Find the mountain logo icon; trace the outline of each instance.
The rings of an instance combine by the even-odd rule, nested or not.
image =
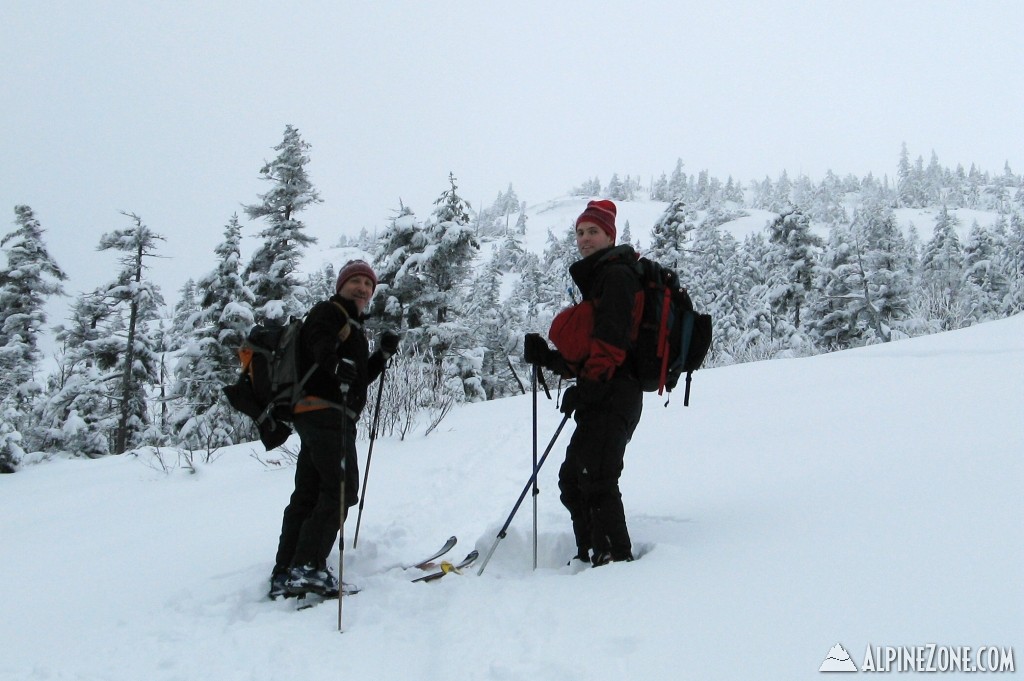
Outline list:
[[[824,661],[819,668],[819,672],[857,672],[858,670],[850,655],[840,643],[838,643],[832,647]]]

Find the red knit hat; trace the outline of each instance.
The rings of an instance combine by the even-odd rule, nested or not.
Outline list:
[[[576,223],[576,227],[585,222],[591,222],[597,225],[611,238],[613,243],[616,239],[617,233],[615,222],[617,211],[615,204],[609,200],[593,200],[588,203],[586,208],[577,219]]]
[[[355,276],[360,275],[364,276],[370,279],[375,291],[378,281],[377,276],[369,264],[362,260],[351,260],[345,264],[339,273],[336,285],[336,293],[339,292],[347,280]]]

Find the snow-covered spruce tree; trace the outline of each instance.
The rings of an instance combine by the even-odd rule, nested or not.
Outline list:
[[[751,206],[756,209],[769,210],[773,200],[774,194],[774,186],[770,178],[767,175],[762,182],[751,181]]]
[[[570,194],[574,196],[589,197],[599,196],[601,193],[601,183],[598,177],[594,177],[583,182],[581,185],[570,190]]]
[[[466,320],[460,319],[457,313],[462,288],[467,284],[476,252],[479,246],[469,226],[470,205],[458,195],[455,177],[449,173],[450,186],[435,202],[435,211],[423,229],[428,243],[423,253],[410,259],[415,261],[411,269],[415,275],[423,279],[425,287],[416,307],[421,310],[424,326],[420,341],[426,343],[440,366],[450,355],[453,360],[460,352],[472,346],[467,335]],[[459,373],[463,383],[469,387],[467,372],[463,366]]]
[[[187,336],[181,357],[174,369],[175,379],[172,394],[176,399],[174,412],[171,418],[179,442],[188,447],[208,449],[239,442],[252,436],[250,425],[224,402],[221,387],[234,381],[239,373],[237,352],[254,322],[253,295],[243,282],[240,263],[241,228],[235,214],[225,228],[223,241],[214,249],[218,259],[217,267],[201,279],[197,287],[203,294],[197,301],[197,307],[183,324]]]
[[[980,322],[998,318],[1001,313],[1006,296],[1010,289],[1004,256],[1008,245],[1005,218],[1001,218],[993,229],[982,227],[976,220],[973,224],[964,247],[964,277],[966,304],[974,321]]]
[[[677,159],[676,164],[669,178],[667,190],[667,196],[665,200],[681,199],[685,202],[689,202],[691,197],[689,191],[688,178],[685,172],[683,171],[684,165],[681,159]]]
[[[493,204],[488,208],[479,212],[476,218],[476,232],[478,236],[483,237],[505,235],[512,229],[511,216],[520,211],[520,202],[511,182],[506,192],[499,192]]]
[[[49,254],[44,241],[44,231],[29,206],[15,206],[16,228],[0,240],[8,263],[0,272],[0,413],[0,471],[12,471],[20,458],[23,447],[37,445],[32,416],[43,387],[34,378],[41,356],[38,341],[41,330],[46,323],[45,304],[49,296],[63,293],[60,282],[67,277]]]
[[[745,203],[744,193],[740,183],[735,181],[730,174],[722,191],[722,201],[734,203],[736,207],[742,207]]]
[[[744,303],[746,291],[738,286],[741,276],[738,244],[733,236],[719,229],[719,222],[710,212],[692,234],[692,249],[680,274],[682,286],[687,287],[697,309],[713,316],[716,344],[725,348],[740,340],[745,316]],[[709,362],[714,362],[715,348]]]
[[[178,301],[175,305],[172,314],[172,325],[174,330],[179,333],[186,331],[189,326],[189,322],[199,310],[199,296],[203,294],[198,291],[195,279],[189,278],[182,286],[179,292]]]
[[[708,171],[704,170],[698,174],[697,185],[697,198],[695,202],[695,207],[700,210],[706,210],[722,204],[722,184],[719,179],[711,175]]]
[[[577,302],[575,284],[569,273],[569,267],[580,258],[576,243],[574,226],[570,223],[560,239],[549,230],[544,252],[542,256],[542,272],[549,286],[555,293],[551,303],[557,310]]]
[[[893,328],[901,325],[908,316],[909,306],[908,302],[912,289],[912,273],[914,264],[911,253],[890,207],[886,204],[867,205],[856,217],[852,226],[854,275],[859,290],[853,291],[851,314],[855,325],[862,316],[865,322],[865,342],[887,342],[893,339]]]
[[[633,245],[633,239],[631,226],[628,220],[626,220],[623,226],[621,235],[619,237],[618,242],[621,244]]]
[[[605,192],[610,199],[617,201],[627,201],[632,199],[632,191],[627,182],[623,182],[619,177],[617,173],[613,173]]]
[[[656,221],[652,228],[652,242],[646,253],[646,257],[680,273],[686,259],[686,251],[691,248],[689,242],[694,226],[695,212],[689,208],[682,198],[677,197],[672,200]]]
[[[842,350],[858,344],[863,331],[854,321],[852,301],[856,296],[854,292],[857,276],[857,267],[854,261],[853,235],[849,224],[833,223],[821,259],[821,265],[817,274],[816,286],[823,294],[814,300],[811,315],[812,321],[808,326],[808,334],[817,347],[825,351]]]
[[[475,381],[471,379],[466,391],[467,401],[477,401],[510,395],[515,378],[509,366],[509,356],[517,344],[517,329],[513,328],[508,317],[508,310],[503,308],[500,298],[500,282],[502,273],[498,263],[497,253],[473,280],[468,293],[463,302],[460,314],[468,326],[470,340],[469,355],[479,360],[477,371],[479,378]]]
[[[49,296],[63,293],[61,283],[67,277],[50,255],[44,242],[44,231],[29,206],[15,206],[17,228],[0,239],[7,261],[6,267],[0,271],[0,399],[27,388],[41,358],[38,341],[41,330],[46,323],[45,304]],[[24,393],[19,398],[20,406],[25,407],[23,399],[30,396]]]
[[[821,239],[811,232],[809,218],[801,212],[794,211],[779,216],[768,228],[773,248],[770,253],[772,268],[772,283],[769,294],[769,301],[778,316],[786,320],[791,324],[793,332],[799,332],[802,324],[801,313],[808,297],[813,289],[814,275],[820,249],[823,245]]]
[[[887,203],[890,205],[895,205],[897,201],[895,188],[889,185],[887,176],[881,182],[874,178],[873,174],[869,173],[859,184],[862,201],[866,203]],[[856,191],[852,186],[848,191]]]
[[[843,202],[844,192],[841,181],[832,171],[828,170],[824,179],[813,191],[810,204],[807,210],[812,220],[831,225],[848,222],[848,217]]]
[[[932,237],[923,248],[920,273],[921,285],[917,290],[917,295],[922,301],[918,306],[929,318],[938,322],[940,331],[960,328],[968,323],[969,314],[963,294],[963,249],[956,230],[959,220],[943,206],[937,217]]]
[[[525,333],[530,332],[546,333],[555,314],[566,302],[568,298],[563,287],[559,285],[561,280],[548,275],[549,268],[543,266],[539,257],[532,253],[527,253],[521,262],[519,279],[514,286],[512,294],[506,303],[511,309],[511,313],[517,321],[515,325]]]
[[[523,201],[520,206],[517,220],[515,225],[514,230],[519,236],[524,236],[526,232],[528,219],[527,210],[527,205],[525,201]]]
[[[814,202],[815,194],[815,187],[808,176],[804,174],[800,174],[792,184],[791,197],[791,201],[794,206],[799,208],[811,218],[811,207]]]
[[[119,411],[117,427],[114,439],[114,452],[121,453],[132,447],[142,444],[141,437],[150,422],[147,406],[147,388],[159,382],[157,329],[152,328],[160,307],[164,304],[158,286],[144,278],[145,258],[153,257],[157,243],[165,239],[144,225],[140,217],[132,213],[124,213],[135,223],[131,228],[115,231],[102,236],[97,250],[115,250],[124,253],[120,258],[121,270],[116,279],[99,292],[112,305],[120,308],[128,314],[123,336],[115,333],[98,342],[109,352],[113,352],[117,356],[115,385],[111,386]]]
[[[924,196],[924,201],[926,205],[936,205],[942,202],[945,198],[946,188],[949,183],[946,181],[945,174],[939,163],[937,155],[932,149],[930,161],[922,176],[922,192]]]
[[[374,269],[378,277],[378,285],[370,305],[370,316],[378,320],[381,325],[398,330],[419,328],[422,324],[420,312],[412,303],[420,297],[424,287],[423,281],[409,268],[415,264],[427,245],[427,236],[412,210],[400,201],[400,206],[379,239],[374,251]]]
[[[670,201],[672,197],[669,188],[669,182],[667,174],[663,173],[658,179],[652,182],[649,198],[652,200],[666,202]]]
[[[967,202],[967,176],[962,164],[958,164],[956,170],[949,173],[947,178],[949,185],[946,190],[943,201],[946,205],[958,208],[965,207]]]
[[[1006,261],[1005,267],[1009,281],[1009,288],[1003,303],[1004,314],[1008,316],[1024,311],[1024,209],[1012,215],[1007,238]]]
[[[502,239],[500,244],[496,249],[493,258],[493,264],[500,272],[505,273],[519,269],[519,265],[522,259],[525,255],[525,251],[522,245],[521,234],[516,230],[509,230]]]
[[[157,382],[150,386],[147,391],[155,403],[151,403],[149,424],[141,438],[147,445],[160,446],[171,444],[177,438],[177,431],[172,426],[171,420],[172,412],[171,395],[174,385],[173,366],[177,361],[181,346],[181,332],[176,329],[172,320],[161,314],[148,328],[153,341],[153,350],[156,355],[157,375]]]
[[[9,397],[0,400],[0,474],[6,474],[15,473],[17,464],[23,459],[25,453],[21,445],[23,437],[18,429],[17,424],[23,420],[23,414],[12,404],[13,400]]]
[[[905,142],[902,147],[899,161],[896,191],[900,207],[915,208],[925,207],[927,203],[925,184],[923,158],[919,156],[913,165],[910,161]]]
[[[527,389],[526,377],[530,370],[522,358],[522,341],[525,334],[537,328],[537,318],[541,306],[550,311],[550,301],[556,292],[544,283],[536,254],[524,252],[507,272],[497,270],[495,295],[499,300],[509,278],[514,281],[512,293],[498,304],[496,312],[487,318],[489,326],[485,324],[486,347],[493,352],[494,380],[489,384],[485,372],[485,388],[490,399],[523,392]],[[545,329],[550,323],[550,315],[545,323]]]
[[[62,349],[58,372],[48,380],[47,397],[41,401],[37,410],[41,433],[41,449],[95,458],[110,454],[119,412],[107,383],[116,375],[114,371],[119,352],[106,341],[123,327],[118,310],[111,306],[96,290],[79,296],[73,305],[68,323],[56,326],[56,338]]]
[[[261,202],[244,207],[246,214],[253,219],[265,219],[267,227],[258,235],[265,240],[252,258],[245,271],[245,281],[255,297],[254,307],[260,319],[286,319],[290,315],[298,315],[303,312],[302,304],[297,297],[297,290],[300,286],[296,271],[301,258],[301,249],[315,243],[317,239],[305,233],[305,224],[295,216],[310,205],[321,202],[321,198],[308,177],[306,166],[309,162],[308,152],[310,145],[302,140],[298,130],[288,124],[285,129],[283,141],[273,149],[279,153],[274,160],[266,163],[260,172],[262,178],[273,185],[267,193],[258,196]]]
[[[720,353],[736,362],[744,362],[772,358],[781,348],[784,324],[778,320],[770,302],[770,285],[771,279],[770,256],[772,248],[763,233],[754,233],[746,236],[739,249],[738,260],[742,291],[746,291],[744,306],[745,316],[740,339],[730,348],[717,344],[716,353]]]
[[[435,211],[423,226],[419,224],[412,211],[403,205],[382,236],[374,257],[379,283],[370,312],[379,319],[382,326],[407,329],[402,346],[416,351],[435,365],[440,382],[444,363],[471,346],[465,321],[458,315],[461,290],[467,283],[477,245],[470,221],[470,206],[458,194],[454,176],[449,174],[450,187],[435,201]]]
[[[796,213],[795,204],[792,197],[793,185],[788,176],[787,171],[783,170],[774,186],[774,190],[767,209],[782,214]]]

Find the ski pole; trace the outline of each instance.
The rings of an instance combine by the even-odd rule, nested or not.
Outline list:
[[[338,592],[338,632],[342,631],[344,558],[344,550],[345,540],[344,527],[346,512],[345,488],[347,475],[346,462],[348,447],[348,424],[344,422],[347,416],[343,410],[342,417],[342,429],[341,440],[339,506],[339,543]],[[342,405],[347,405],[347,398],[350,386],[347,382],[341,382],[340,387],[342,395]],[[354,365],[353,361],[348,358],[341,361]]]
[[[483,574],[483,572],[501,540],[505,538],[507,530],[531,486],[535,484],[536,478],[539,473],[540,468],[544,463],[566,423],[570,419],[570,414],[566,414],[559,425],[552,438],[536,466],[530,478],[519,497],[512,511],[499,532],[493,544],[489,550],[478,572],[478,576]]]
[[[387,367],[386,362],[380,376],[378,390],[370,434],[370,438],[361,494],[360,495],[356,526],[353,541],[353,549],[356,548],[358,540],[369,475],[373,449],[377,433],[382,400],[382,392],[384,384]]]
[[[532,470],[537,471],[537,461],[538,409],[537,401],[538,397],[538,378],[539,366],[533,364],[532,382]],[[538,502],[539,488],[537,482],[537,476],[533,474],[533,569],[537,570],[538,558]]]

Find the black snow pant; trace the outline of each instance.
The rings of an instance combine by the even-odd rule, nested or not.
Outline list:
[[[294,491],[284,512],[274,572],[285,572],[288,568],[310,564],[323,569],[339,532],[340,485],[344,474],[346,515],[349,507],[358,503],[359,475],[355,444],[356,434],[355,423],[334,408],[295,414],[293,425],[300,437],[301,446],[296,465]],[[345,461],[344,473],[341,466],[342,455]]]
[[[625,449],[640,419],[642,410],[642,391],[634,378],[623,377],[613,379],[609,394],[597,404],[580,404],[575,413],[576,428],[567,448],[566,458],[559,471],[560,500],[570,513],[579,556],[586,556],[591,548],[595,553],[610,552],[614,561],[631,558],[631,545],[618,483],[623,467]]]

